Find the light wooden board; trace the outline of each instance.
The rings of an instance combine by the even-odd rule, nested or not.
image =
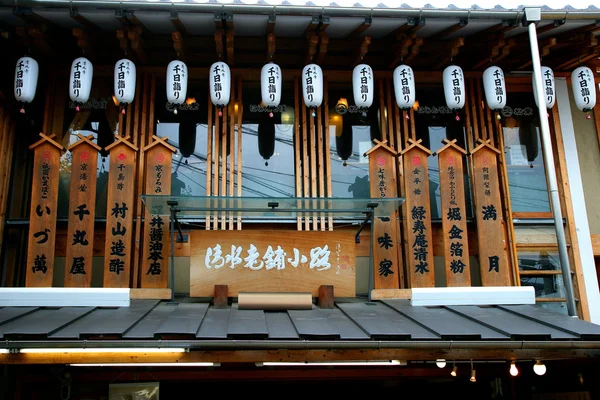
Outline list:
[[[497,159],[497,153],[487,146],[481,146],[472,154],[473,162],[473,178],[474,186],[473,190],[475,201],[475,213],[477,224],[479,251],[479,259],[482,283],[483,286],[510,286],[511,272],[507,257],[503,231],[503,212],[501,203]]]
[[[68,229],[68,234],[66,246],[65,278],[64,287],[90,287],[92,276],[92,263],[94,239],[94,228],[97,170],[98,150],[82,139],[72,150],[71,182],[70,187]]]
[[[468,240],[464,184],[463,153],[453,147],[449,146],[438,152],[438,156],[441,196],[442,223],[443,229],[444,259],[446,275],[446,283],[447,287],[456,286],[471,286],[470,274]]]
[[[375,289],[371,291],[371,299],[374,300],[397,299],[411,299],[412,295],[412,289]]]
[[[130,289],[130,299],[171,299],[171,289],[165,288],[139,288],[135,289]]]
[[[45,141],[35,147],[30,212],[30,221],[28,237],[28,252],[26,268],[26,287],[52,287],[53,270],[55,249],[55,237],[57,209],[60,150],[48,141]]]
[[[214,285],[228,285],[228,296],[236,296],[240,292],[310,292],[316,297],[320,285],[333,285],[335,297],[355,297],[355,246],[353,233],[340,231],[326,232],[281,231],[271,230],[265,231],[249,230],[224,232],[195,230],[191,232],[190,267],[190,296],[195,297],[214,296]],[[273,258],[283,260],[279,265],[272,262]],[[253,260],[251,249],[255,249]]]

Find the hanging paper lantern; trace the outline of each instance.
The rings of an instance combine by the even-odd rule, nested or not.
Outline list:
[[[210,69],[210,84],[211,101],[219,110],[219,116],[222,116],[222,108],[228,104],[230,99],[231,81],[230,67],[225,63],[220,61],[213,64]]]
[[[22,57],[17,61],[15,73],[14,94],[17,101],[21,103],[31,103],[35,96],[37,86],[39,71],[39,67],[37,61],[30,57]],[[21,113],[25,112],[24,107],[21,108]]]
[[[371,67],[366,64],[359,64],[354,68],[352,77],[354,101],[357,107],[362,111],[362,115],[366,117],[366,110],[373,104],[374,91],[373,72]]]
[[[484,71],[483,76],[483,85],[487,104],[493,111],[498,111],[504,108],[506,104],[506,88],[503,70],[496,66],[491,66]],[[500,113],[496,116],[500,119]]]
[[[465,99],[465,88],[464,75],[462,70],[459,66],[451,65],[444,69],[443,74],[443,84],[446,103],[449,109],[456,112],[455,120],[461,120],[457,112],[464,107]]]
[[[596,100],[596,91],[594,85],[594,78],[591,69],[587,67],[578,67],[571,73],[571,81],[574,98],[577,108],[587,113],[586,118],[590,119],[589,111],[595,106]]]
[[[174,113],[177,114],[177,105],[180,105],[184,103],[186,99],[187,93],[188,73],[186,64],[183,61],[175,60],[168,64],[167,70],[166,85],[167,98],[168,102],[174,105]]]
[[[304,102],[307,106],[313,109],[312,116],[316,116],[314,109],[321,106],[323,98],[323,75],[322,70],[317,64],[310,64],[303,67],[302,78],[302,86]]]
[[[552,69],[548,67],[543,66],[541,67],[542,83],[542,91],[544,95],[545,105],[547,109],[551,109],[555,103],[555,82],[554,75]],[[539,106],[538,102],[536,81],[532,75],[532,80],[534,93],[534,97],[536,105]]]
[[[279,106],[281,98],[282,75],[280,67],[276,64],[271,62],[262,67],[261,74],[261,89],[262,101],[265,106],[271,108],[275,108]],[[269,114],[270,118],[274,116],[272,110]]]
[[[72,64],[70,78],[70,98],[76,105],[76,110],[79,111],[79,105],[88,101],[91,90],[93,74],[93,65],[89,60],[83,57],[81,57],[74,60]]]
[[[409,109],[415,104],[415,84],[414,73],[411,67],[404,65],[399,65],[394,71],[393,75],[395,95],[398,107],[403,110]]]
[[[114,91],[115,97],[121,108],[121,112],[125,115],[125,106],[133,102],[135,94],[136,82],[136,67],[134,63],[127,59],[121,59],[115,64],[114,75]]]

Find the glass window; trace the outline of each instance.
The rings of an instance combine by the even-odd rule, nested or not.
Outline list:
[[[518,265],[520,273],[520,280],[521,286],[533,286],[536,298],[540,299],[544,299],[543,305],[556,311],[567,313],[566,302],[559,300],[565,298],[565,293],[563,280],[561,272],[558,251],[554,248],[539,247],[541,248],[518,249]],[[558,299],[558,302],[553,302],[552,299]]]
[[[550,208],[540,136],[538,119],[532,93],[512,93],[508,98],[509,103],[502,111],[503,119],[504,149],[506,160],[510,198],[513,212],[549,212]]]

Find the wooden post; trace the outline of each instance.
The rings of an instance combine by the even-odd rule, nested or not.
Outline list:
[[[319,308],[324,309],[334,309],[334,285],[320,285],[319,290],[318,304]]]
[[[377,217],[370,223],[374,224],[372,241],[373,251],[373,263],[374,289],[398,289],[400,284],[399,271],[401,267],[400,246],[396,224],[398,224],[397,215],[392,215],[386,220]],[[396,151],[387,146],[387,141],[382,141],[375,140],[375,145],[363,155],[369,157],[370,198],[392,198],[397,197]]]
[[[125,288],[129,287],[131,272],[133,214],[135,167],[135,159],[138,148],[129,142],[129,137],[122,138],[117,134],[113,143],[105,148],[110,152],[110,160],[108,186],[105,257],[104,262],[104,287],[118,287]]]
[[[66,252],[64,287],[90,287],[92,276],[92,264],[94,237],[94,228],[97,170],[98,152],[102,149],[92,141],[93,136],[85,136],[78,134],[79,140],[67,149],[72,153],[71,177],[69,203],[68,232]]]
[[[228,304],[228,285],[214,285],[214,302],[213,307],[218,309],[222,309],[227,308]]]
[[[463,156],[467,154],[465,150],[456,145],[456,139],[450,141],[444,139],[445,146],[436,152],[438,156],[441,196],[442,223],[446,282],[447,287],[458,286],[471,286],[467,229],[464,180]]]
[[[472,152],[473,168],[473,184],[474,204],[475,208],[474,213],[476,218],[479,252],[479,261],[483,286],[509,286],[511,281],[511,269],[507,258],[503,222],[504,216],[501,202],[497,158],[500,152],[489,145],[490,141],[481,142]]]
[[[52,287],[53,271],[55,249],[57,206],[58,197],[59,163],[61,152],[65,149],[53,139],[55,135],[47,136],[40,132],[41,139],[28,148],[34,150],[34,161],[30,210],[30,225],[28,237],[28,251],[26,269],[26,287]]]
[[[168,212],[152,215],[150,208],[145,207],[145,225],[143,241],[141,284],[141,288],[168,288],[168,259],[170,252],[170,237]],[[154,141],[144,149],[146,165],[145,194],[169,196],[171,191],[171,178],[172,154],[177,153],[177,149],[166,143],[167,137],[160,138],[153,135]]]
[[[429,191],[428,158],[431,154],[429,150],[421,145],[421,139],[416,141],[409,139],[407,148],[402,151],[406,188],[405,215],[407,215],[407,262],[409,270],[409,280],[411,288],[428,287],[435,287],[433,256],[431,249],[432,238]]]

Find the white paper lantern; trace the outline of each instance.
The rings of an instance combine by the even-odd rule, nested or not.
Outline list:
[[[166,85],[167,98],[168,102],[176,106],[179,105],[184,104],[187,95],[188,73],[187,67],[185,63],[179,60],[174,60],[169,63],[167,68]],[[174,113],[177,114],[177,107],[174,108]]]
[[[506,88],[503,70],[496,66],[491,66],[486,69],[483,74],[483,85],[487,104],[493,111],[498,111],[504,108],[506,104]]]
[[[363,111],[363,116],[366,115],[365,110],[372,105],[374,96],[374,80],[372,68],[366,64],[359,64],[354,68],[352,77],[354,101],[357,107]]]
[[[542,91],[544,95],[545,105],[547,109],[551,109],[555,103],[555,82],[554,75],[552,69],[548,67],[543,66],[541,67],[542,83]],[[536,105],[539,107],[537,95],[537,85],[533,75],[532,76],[532,81],[534,97]]]
[[[261,75],[261,92],[263,104],[267,107],[275,108],[279,106],[281,100],[282,84],[282,75],[280,67],[276,64],[271,62],[262,66]],[[270,117],[272,117],[274,113],[270,112]]]
[[[410,108],[414,105],[416,96],[415,89],[415,84],[414,73],[411,67],[404,65],[400,65],[394,70],[393,75],[394,86],[396,101],[399,108],[405,110]]]
[[[578,67],[571,73],[571,83],[574,97],[577,108],[587,113],[595,106],[596,100],[596,93],[593,74],[590,68],[586,67]],[[590,118],[589,114],[585,117],[588,119]]]
[[[136,67],[134,63],[127,59],[121,59],[115,64],[114,73],[114,93],[118,103],[121,105],[123,115],[125,112],[125,106],[133,102],[135,96],[136,80]]]
[[[303,67],[302,78],[302,86],[304,102],[308,107],[313,108],[321,106],[323,98],[323,75],[322,70],[317,64],[310,64]],[[316,116],[316,114],[313,110],[312,116]]]
[[[70,98],[76,105],[76,110],[79,111],[79,104],[86,103],[89,99],[92,84],[93,74],[93,66],[91,62],[83,56],[74,60],[72,64],[69,84],[70,86]]]
[[[30,57],[22,57],[17,62],[15,71],[14,94],[17,101],[23,103],[31,103],[35,96],[39,73],[39,67],[37,61]],[[21,113],[25,113],[24,108],[21,108]]]
[[[231,80],[230,67],[225,63],[220,61],[213,64],[210,69],[210,77],[209,81],[211,98],[212,103],[219,108],[219,116],[222,116],[222,108],[228,104],[230,100]]]
[[[449,109],[457,112],[456,116],[456,120],[460,119],[458,115],[458,110],[464,108],[465,98],[465,88],[464,75],[462,70],[459,66],[451,65],[444,69],[443,74],[443,84],[446,103]]]

